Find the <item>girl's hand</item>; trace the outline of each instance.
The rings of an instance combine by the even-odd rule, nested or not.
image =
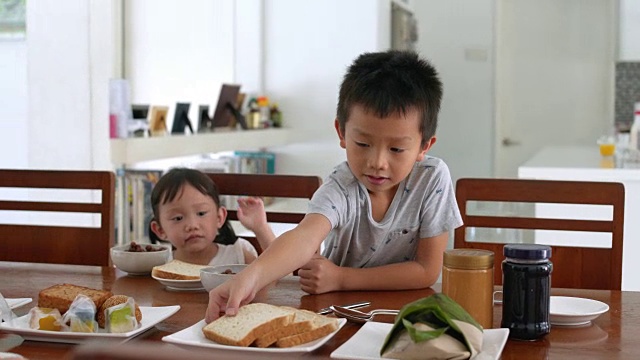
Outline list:
[[[324,257],[316,254],[309,262],[299,269],[298,273],[302,290],[311,294],[318,294],[340,290],[341,286],[340,267],[335,264]]]
[[[239,207],[237,212],[238,218],[242,225],[255,233],[257,229],[260,229],[267,226],[267,219],[263,201],[258,197],[245,197],[238,199],[238,203]]]

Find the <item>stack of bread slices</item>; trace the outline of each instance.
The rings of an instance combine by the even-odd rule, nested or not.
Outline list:
[[[281,347],[291,347],[310,342],[328,335],[338,329],[338,319],[316,314],[310,311],[281,306],[277,306],[263,303],[253,303],[241,307],[236,316],[223,316],[205,326],[202,330],[205,337],[218,343],[232,346]]]

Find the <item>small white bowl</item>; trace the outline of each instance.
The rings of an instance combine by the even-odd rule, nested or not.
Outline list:
[[[207,291],[209,291],[225,282],[230,279],[236,274],[248,266],[245,264],[231,264],[229,265],[222,265],[203,268],[200,272],[202,284]],[[230,269],[233,274],[225,274],[224,272]]]
[[[113,264],[119,269],[132,275],[147,275],[151,273],[153,267],[167,263],[171,257],[171,247],[168,245],[160,245],[156,244],[151,246],[163,249],[159,251],[139,252],[126,251],[130,248],[130,244],[112,247],[110,253]],[[141,244],[143,247],[148,244]]]

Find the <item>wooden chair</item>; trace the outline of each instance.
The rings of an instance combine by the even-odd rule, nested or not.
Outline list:
[[[0,170],[0,211],[11,211],[13,218],[3,215],[0,219],[0,261],[8,261],[65,264],[104,266],[109,266],[109,250],[114,244],[115,174],[107,171],[22,170]],[[59,224],[58,220],[62,214],[67,218],[71,213],[82,214],[96,214],[100,216],[99,226],[95,226],[95,216],[81,215],[82,219],[75,219],[76,224],[82,222],[82,226]],[[8,200],[7,196],[12,190],[21,195],[18,200],[15,195]],[[100,190],[99,201],[96,202],[95,190]],[[46,216],[56,225],[46,225]]]
[[[586,247],[580,244],[573,246],[552,246],[552,286],[564,288],[604,289],[621,290],[625,190],[621,183],[600,182],[560,181],[513,179],[479,179],[466,178],[456,181],[456,196],[464,225],[455,230],[454,248],[470,248],[490,250],[495,253],[495,284],[502,284],[501,263],[504,259],[503,252],[504,243],[493,243],[487,239],[467,241],[467,228],[523,229],[598,232],[611,234],[611,248]],[[567,204],[608,205],[613,207],[612,220],[582,220],[562,218],[542,218],[530,217],[469,215],[467,205],[467,201]]]
[[[315,176],[289,175],[257,174],[217,173],[208,173],[207,175],[215,182],[221,195],[248,196],[253,196],[283,198],[295,198],[310,199],[322,183],[322,178]],[[306,213],[294,212],[283,212],[267,211],[267,221],[271,223],[287,223],[298,224],[304,217]],[[228,216],[230,220],[238,220],[237,213],[235,210],[228,210]],[[255,238],[248,238],[261,254],[262,250],[257,242]]]

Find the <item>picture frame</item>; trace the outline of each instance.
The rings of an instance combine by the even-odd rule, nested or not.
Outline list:
[[[149,117],[149,130],[151,136],[162,136],[166,135],[167,131],[166,119],[169,111],[169,107],[165,106],[151,106]]]
[[[172,126],[171,134],[184,134],[187,127],[192,135],[194,132],[189,116],[190,103],[177,103],[174,115],[174,120]]]
[[[135,120],[147,120],[149,115],[149,110],[150,106],[149,105],[141,104],[132,104],[132,118]]]
[[[214,131],[213,118],[209,116],[209,105],[199,105],[198,112],[198,133],[206,133]]]
[[[219,97],[213,116],[213,127],[228,127],[235,125],[234,118],[240,124],[243,129],[248,129],[244,116],[241,113],[238,105],[239,101],[244,101],[244,96],[240,97],[240,85],[234,84],[222,84],[222,85]]]

